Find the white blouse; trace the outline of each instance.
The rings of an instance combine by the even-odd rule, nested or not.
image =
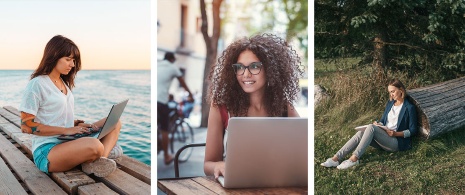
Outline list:
[[[20,111],[35,115],[36,117],[34,121],[46,125],[64,127],[74,127],[74,97],[70,89],[65,85],[68,93],[66,95],[59,90],[55,85],[48,75],[40,75],[35,78],[30,80],[25,89],[23,95],[19,109]],[[55,138],[59,135],[51,136],[40,136],[34,135],[32,141],[32,152],[42,144],[51,143],[61,143],[62,141]]]
[[[403,103],[397,106],[393,105],[389,113],[388,114],[386,127],[392,130],[397,131],[398,124],[397,124],[400,111],[402,107]]]

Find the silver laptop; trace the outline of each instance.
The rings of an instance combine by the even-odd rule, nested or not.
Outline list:
[[[266,187],[296,187],[308,185],[308,118],[276,117],[234,117],[229,120],[225,166],[225,176],[218,179],[222,186],[226,188],[243,188]]]
[[[127,99],[123,101],[112,106],[112,107],[104,124],[100,129],[95,130],[91,129],[91,133],[80,134],[68,135],[62,135],[58,137],[58,139],[63,140],[73,140],[78,139],[82,137],[96,137],[99,139],[103,138],[105,136],[109,133],[114,129],[113,126],[116,125],[122,114],[127,104],[128,100],[129,99]]]

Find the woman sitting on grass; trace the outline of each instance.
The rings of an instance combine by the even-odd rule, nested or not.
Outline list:
[[[299,116],[292,104],[297,97],[299,91],[298,84],[298,78],[303,72],[299,69],[300,63],[300,59],[293,48],[288,45],[286,41],[274,35],[268,34],[263,34],[241,39],[234,42],[224,51],[217,64],[211,68],[210,77],[212,81],[209,90],[211,105],[209,114],[205,156],[204,167],[204,171],[206,175],[214,175],[216,179],[221,175],[225,176],[225,167],[224,156],[226,149],[227,131],[228,121],[229,117],[278,117],[282,116],[297,117]]]
[[[379,149],[382,149],[391,152],[402,151],[411,149],[411,136],[415,135],[417,131],[417,115],[415,106],[406,98],[407,96],[405,88],[401,81],[394,79],[389,82],[388,91],[390,95],[390,100],[387,104],[384,113],[379,122],[374,121],[372,125],[371,123],[365,130],[359,131],[331,158],[329,158],[323,163],[320,164],[325,167],[336,167],[339,169],[346,169],[355,165],[359,164],[359,160],[369,145]],[[354,150],[351,157],[339,164],[339,160],[343,159],[351,150]]]

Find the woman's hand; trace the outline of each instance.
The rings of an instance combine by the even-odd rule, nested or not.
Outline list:
[[[225,176],[225,162],[223,161],[219,162],[216,162],[216,164],[214,168],[214,173],[215,179],[219,179],[218,178],[220,175]]]
[[[77,126],[81,127],[85,127],[89,129],[92,128],[93,131],[96,131],[100,128],[94,124],[91,124],[81,123]]]
[[[86,122],[84,120],[80,120],[78,119],[74,121],[74,126],[78,126],[80,124]]]
[[[65,135],[69,135],[80,134],[89,132],[89,129],[85,127],[80,126],[77,126],[73,127],[65,128],[65,130],[63,134]]]
[[[385,129],[386,133],[391,137],[395,136],[395,131],[387,129]]]

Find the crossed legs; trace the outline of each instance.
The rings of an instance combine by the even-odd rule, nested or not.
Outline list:
[[[87,162],[92,162],[102,157],[108,157],[113,147],[115,146],[118,139],[121,127],[121,123],[122,122],[118,121],[113,130],[103,138],[99,140],[95,138],[89,137],[80,138],[75,140],[62,143],[57,145],[51,149],[48,155],[49,165],[49,172],[56,172],[67,171],[71,169],[80,164]],[[102,127],[106,119],[106,117],[94,123],[97,127]]]

